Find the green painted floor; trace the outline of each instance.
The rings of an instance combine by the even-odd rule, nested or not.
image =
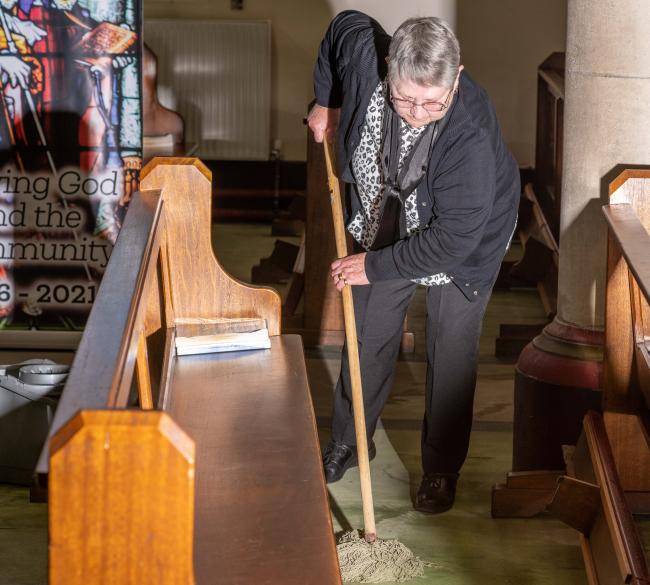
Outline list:
[[[29,489],[0,485],[0,585],[41,585],[47,583],[47,506],[43,504],[29,504]]]
[[[470,454],[459,481],[456,505],[447,513],[435,516],[424,515],[412,510],[411,497],[419,482],[419,433],[415,431],[380,431],[375,436],[379,455],[371,464],[378,536],[385,538],[397,538],[423,559],[434,563],[417,582],[454,585],[524,583],[528,584],[583,585],[586,581],[576,534],[556,521],[548,519],[532,520],[495,520],[490,517],[490,492],[492,484],[502,480],[509,466],[511,432],[493,431],[474,432]],[[358,470],[346,474],[343,480],[329,487],[335,531],[362,527],[363,520],[359,499]]]
[[[420,427],[424,401],[425,364],[421,359],[424,347],[423,319],[425,304],[423,291],[418,291],[409,311],[409,327],[416,335],[415,359],[398,362],[394,388],[383,414],[383,423],[375,435],[378,454],[371,466],[378,536],[385,538],[397,538],[423,559],[435,563],[417,583],[443,585],[505,585],[510,584],[543,585],[585,585],[586,581],[577,533],[557,521],[548,518],[529,520],[493,520],[490,515],[491,487],[503,481],[511,467],[514,364],[501,362],[494,357],[494,345],[500,323],[539,323],[544,321],[544,313],[536,292],[532,290],[513,293],[495,292],[488,307],[480,347],[480,361],[475,407],[475,420],[469,456],[459,480],[456,506],[446,514],[434,516],[420,514],[412,509],[412,499],[420,481]],[[250,280],[250,266],[271,254],[275,238],[251,225],[223,225],[215,235],[215,247],[226,268],[243,280]],[[307,365],[321,442],[328,440],[333,387],[339,372],[339,352],[334,350],[307,353]],[[363,527],[358,470],[353,468],[341,481],[328,486],[335,532]],[[237,241],[247,241],[247,248],[237,248]],[[226,261],[237,256],[240,262]]]
[[[385,538],[397,538],[423,559],[434,563],[417,582],[424,584],[456,585],[521,584],[585,585],[586,581],[577,533],[553,519],[492,519],[490,515],[491,488],[495,483],[503,482],[511,466],[512,446],[512,419],[513,365],[500,363],[493,357],[494,334],[489,338],[495,308],[504,303],[509,294],[495,293],[484,328],[476,397],[474,426],[469,455],[459,480],[456,504],[450,512],[436,516],[424,515],[412,510],[412,500],[420,481],[420,427],[423,405],[424,363],[420,361],[400,361],[397,366],[396,382],[375,437],[378,454],[371,466],[378,536]],[[338,482],[329,486],[335,532],[363,527],[358,469],[352,469]],[[338,373],[339,362],[332,352],[327,359],[308,358],[307,362],[322,443],[329,439],[328,418],[331,407],[331,389]]]
[[[379,454],[371,465],[378,536],[385,538],[397,538],[422,558],[435,563],[417,583],[444,585],[502,585],[511,584],[585,585],[586,579],[576,533],[553,519],[513,520],[495,520],[490,517],[491,486],[504,480],[510,468],[512,447],[513,383],[514,365],[494,359],[494,342],[500,322],[535,323],[543,320],[543,312],[535,292],[495,293],[490,303],[482,337],[474,425],[469,457],[461,473],[456,504],[448,513],[436,516],[423,515],[413,510],[411,500],[420,480],[419,431],[423,407],[424,362],[420,359],[423,347],[422,317],[424,308],[423,295],[418,293],[409,313],[410,328],[417,334],[416,358],[398,362],[395,386],[375,438]],[[0,585],[42,585],[46,583],[47,535],[46,504],[29,504],[27,489],[0,485]],[[249,280],[251,266],[271,253],[275,239],[267,226],[225,224],[215,228],[215,247],[224,266],[240,279]],[[339,360],[336,350],[308,351],[307,364],[321,439],[327,441],[333,384],[338,374]],[[357,469],[353,469],[340,482],[329,486],[334,528],[336,532],[363,527]]]

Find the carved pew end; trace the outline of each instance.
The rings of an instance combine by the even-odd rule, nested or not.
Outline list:
[[[194,443],[166,413],[157,411],[104,410],[100,411],[80,411],[52,437],[49,476],[49,585],[81,585],[87,583],[118,583],[126,585],[193,585]]]

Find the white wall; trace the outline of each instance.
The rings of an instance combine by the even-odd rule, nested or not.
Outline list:
[[[496,1],[474,0],[459,0],[456,31],[459,38],[463,62],[469,72],[487,91],[495,105],[503,133],[511,150],[521,166],[530,166],[534,165],[537,87],[537,68],[553,51],[564,51],[566,43],[566,0],[500,0]]]
[[[553,51],[564,50],[566,30],[566,0],[497,0],[270,0],[244,0],[244,11],[230,11],[230,0],[146,0],[144,17],[239,19],[269,19],[272,24],[273,46],[273,84],[271,137],[282,139],[284,158],[288,160],[306,160],[306,130],[302,123],[307,104],[313,99],[312,73],[316,52],[321,38],[332,16],[340,10],[352,8],[368,11],[391,33],[406,17],[430,14],[442,17],[455,27],[460,40],[463,62],[474,77],[487,89],[495,104],[506,139],[517,159],[524,166],[533,164],[534,158],[536,96],[536,67]]]
[[[306,160],[306,129],[302,122],[308,104],[313,98],[312,74],[316,52],[321,38],[332,16],[331,8],[325,0],[244,0],[244,10],[232,12],[229,0],[145,0],[145,18],[161,18],[269,20],[272,25],[272,87],[271,141],[269,152],[275,138],[282,139],[283,157],[287,160]]]
[[[418,16],[436,16],[445,20],[455,29],[456,19],[456,0],[333,0],[328,0],[334,14],[347,9],[354,9],[362,11],[370,15],[378,21],[389,34],[393,34],[396,28],[407,18]]]

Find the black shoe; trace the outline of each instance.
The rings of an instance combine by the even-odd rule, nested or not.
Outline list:
[[[421,512],[433,514],[441,513],[450,509],[454,503],[458,474],[431,473],[423,476],[422,482],[416,496],[415,509]]]
[[[357,450],[356,446],[330,441],[325,450],[323,457],[323,463],[326,483],[333,483],[341,479],[347,470],[351,467],[358,466]],[[376,455],[376,448],[373,440],[371,441],[368,448],[369,454],[369,460],[373,460]]]

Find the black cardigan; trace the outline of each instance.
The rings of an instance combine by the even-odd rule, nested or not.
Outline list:
[[[394,279],[410,279],[446,272],[469,299],[487,293],[496,276],[514,227],[520,194],[519,169],[503,140],[493,107],[485,91],[463,71],[460,77],[459,91],[446,115],[450,116],[433,147],[426,174],[417,189],[418,209],[422,231],[380,250],[366,253],[365,270],[370,282]],[[341,108],[336,150],[339,175],[344,182],[355,183],[351,166],[352,155],[359,143],[369,100],[378,83],[386,74],[386,58],[391,38],[373,18],[356,11],[344,11],[333,19],[321,43],[314,74],[315,95],[318,104],[331,108]],[[362,207],[358,197],[352,195],[347,212],[351,217]]]

